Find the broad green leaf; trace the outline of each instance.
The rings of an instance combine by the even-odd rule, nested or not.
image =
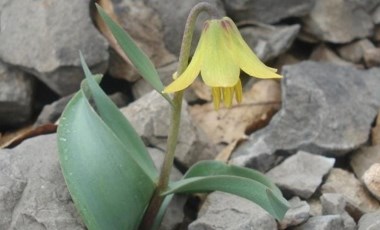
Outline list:
[[[275,194],[279,197],[282,197],[282,193],[274,183],[270,181],[267,177],[260,172],[252,169],[241,167],[233,165],[229,165],[219,161],[205,160],[207,161],[201,161],[194,165],[188,170],[184,176],[184,178],[199,177],[203,176],[224,175],[243,177],[254,180],[268,187]]]
[[[152,227],[151,230],[158,230],[160,227],[163,219],[165,215],[167,209],[174,195],[175,194],[171,194],[166,196],[165,197],[162,203],[158,213],[157,214]]]
[[[88,90],[90,95],[93,99],[95,103],[96,107],[96,111],[101,118],[106,124],[115,134],[115,135],[126,147],[126,154],[130,155],[144,170],[154,181],[158,177],[158,173],[150,156],[143,142],[132,126],[125,117],[99,86],[92,75],[87,65],[84,60],[83,56],[80,52],[80,57],[83,69],[85,74],[86,80]]]
[[[273,193],[273,191],[263,184],[257,181],[248,178],[235,176],[221,175],[219,176],[212,176],[194,177],[185,179],[172,183],[169,189],[162,195],[166,195],[174,193],[194,193],[205,192],[220,191],[230,193],[247,199],[257,204],[278,220],[282,219],[288,209],[288,205],[285,199],[279,197]]]
[[[155,188],[155,184],[145,171],[128,152],[130,152],[113,131],[97,114],[90,105],[82,90],[74,96],[67,106],[61,118],[58,130],[58,143],[61,166],[68,188],[76,206],[82,216],[87,227],[91,230],[118,229],[137,229]]]
[[[170,102],[170,100],[166,94],[162,94],[164,87],[156,70],[153,64],[147,56],[135,43],[128,33],[120,26],[110,18],[104,10],[97,4],[96,5],[97,9],[100,15],[108,27],[120,46],[139,73],[152,87],[162,95]]]

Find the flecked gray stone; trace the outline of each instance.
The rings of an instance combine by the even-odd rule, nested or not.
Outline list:
[[[253,49],[260,59],[264,62],[275,58],[289,49],[293,43],[300,29],[300,25],[282,26],[274,26],[258,24],[255,27],[251,26],[242,28],[240,31],[243,37],[249,46]]]
[[[147,145],[153,146],[159,149],[166,149],[166,141],[168,133],[170,121],[170,112],[171,112],[169,103],[160,95],[156,91],[152,91],[130,104],[126,107],[121,109],[122,112],[134,126],[137,132],[143,139]],[[188,167],[200,160],[213,159],[217,153],[212,146],[203,132],[193,124],[187,110],[187,106],[186,102],[183,102],[184,105],[182,109],[180,132],[178,139],[178,143],[176,153],[176,158],[184,165]]]
[[[374,27],[371,15],[369,13],[376,4],[368,6],[359,1],[326,0],[315,1],[314,7],[309,15],[304,18],[304,24],[303,29],[306,33],[310,34],[323,41],[326,41],[334,43],[346,43],[358,38],[364,38],[370,36]]]
[[[298,197],[294,197],[288,201],[290,206],[290,208],[287,212],[284,217],[279,223],[279,228],[281,229],[285,229],[289,227],[298,225],[304,222],[309,218],[310,214],[310,208],[309,204],[305,201],[303,201]]]
[[[366,214],[361,217],[358,223],[359,228],[357,229],[360,230],[375,230],[380,229],[380,210],[378,210],[378,211]]]
[[[252,20],[268,23],[274,23],[286,18],[303,16],[309,13],[313,7],[315,0],[289,0],[285,1],[281,0],[257,0],[253,1],[243,0],[226,0],[224,1],[227,14],[230,15],[235,21]]]
[[[371,48],[373,49],[369,49],[365,50],[364,55],[364,59],[365,63],[368,68],[376,67],[380,66],[380,48]]]
[[[309,60],[320,62],[324,62],[331,63],[338,65],[347,66],[353,66],[353,63],[346,61],[338,56],[335,52],[326,46],[327,45],[321,44],[323,45],[320,45],[315,48],[310,56]]]
[[[376,146],[363,147],[359,149],[352,154],[350,156],[350,165],[352,168],[357,178],[361,179],[364,174],[366,170],[370,168],[372,164],[376,163],[380,163],[380,145],[376,145]]]
[[[107,66],[108,58],[108,45],[106,41],[100,34],[92,23],[89,12],[90,0],[78,1],[72,0],[60,1],[13,0],[6,3],[1,11],[0,26],[1,30],[0,37],[0,58],[5,62],[20,67],[24,70],[31,73],[47,84],[49,87],[62,96],[70,94],[77,90],[83,77],[83,73],[80,64],[78,50],[82,52],[88,65],[93,68],[94,72],[104,72]]]
[[[272,217],[259,206],[245,199],[230,194],[219,192],[214,192],[209,194],[198,215],[198,219],[191,223],[188,228],[190,230],[247,230],[253,229],[262,230],[276,230],[277,228],[275,219]]]
[[[69,229],[77,230],[81,229],[85,229],[74,206],[64,181],[59,164],[57,151],[56,134],[41,136],[23,142],[22,144],[11,150],[0,150],[0,204],[5,204],[0,206],[0,229],[29,229],[33,230],[42,229],[56,230]]]
[[[375,48],[374,44],[369,40],[367,39],[362,39],[346,45],[345,45],[341,47],[337,50],[340,56],[346,60],[351,62],[358,63],[363,60],[365,51],[369,49]]]
[[[144,0],[145,3],[157,11],[161,19],[163,26],[164,39],[166,46],[166,48],[178,57],[179,53],[186,21],[189,13],[192,8],[198,3],[202,2],[206,2],[217,8],[217,10],[221,16],[225,15],[223,4],[221,0],[189,0],[183,1],[161,0]],[[197,25],[198,33],[202,27],[203,27],[201,21],[204,21],[200,19]],[[204,20],[207,17],[203,17]]]
[[[320,198],[322,206],[322,214],[325,215],[332,215],[337,214],[341,216],[343,220],[344,228],[344,230],[354,230],[357,228],[356,223],[354,220],[348,213],[345,209],[346,207],[346,202],[343,196],[343,195],[335,193],[324,193]]]
[[[335,162],[335,158],[329,158],[312,154],[310,153],[300,151],[294,155],[286,159],[279,165],[267,172],[266,174],[285,194],[289,194],[299,196],[303,198],[308,198],[315,192],[318,187],[322,182],[323,175],[326,175],[333,166]]]
[[[378,201],[372,197],[359,180],[355,178],[353,174],[341,169],[335,168],[331,170],[331,171],[325,183],[323,184],[321,189],[322,193],[337,193],[342,194],[347,204],[346,209],[351,216],[355,219],[359,219],[361,215],[378,210],[380,206]]]
[[[312,217],[305,223],[299,226],[294,228],[293,230],[344,230],[344,226],[343,219],[338,215],[326,215],[324,216],[320,216]]]
[[[237,148],[232,157],[234,163],[247,166],[258,153],[266,153],[269,157],[277,152],[286,151],[292,153],[298,150],[332,156],[342,156],[356,149],[368,141],[371,126],[377,114],[380,104],[380,68],[373,68],[369,70],[359,70],[353,67],[340,66],[326,63],[319,63],[307,61],[297,64],[283,67],[282,92],[282,108],[272,119],[268,126],[250,135],[246,143]]]
[[[12,68],[0,62],[0,126],[16,126],[21,124],[29,120],[32,114],[33,99],[34,91],[35,91],[34,84],[34,80],[33,76],[28,75],[18,69]]]

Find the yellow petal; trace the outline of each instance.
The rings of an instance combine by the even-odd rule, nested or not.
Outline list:
[[[230,39],[231,47],[230,51],[233,57],[235,62],[239,65],[242,70],[251,76],[259,78],[281,78],[281,75],[276,73],[277,70],[269,67],[262,63],[247,44],[242,37],[238,29],[231,19],[226,17],[222,19],[228,23],[229,27],[226,31],[227,35]]]
[[[206,85],[213,87],[233,87],[237,82],[239,80],[240,70],[239,66],[234,62],[233,58],[226,45],[226,38],[223,33],[223,29],[220,23],[220,20],[209,20],[209,26],[205,32],[204,30],[204,46],[202,46],[200,51],[203,55],[203,62],[201,68],[201,74],[202,78]]]
[[[186,69],[181,75],[177,77],[177,73],[173,74],[173,76],[176,79],[163,90],[163,93],[171,93],[179,91],[184,89],[188,87],[195,79],[199,74],[201,68],[202,56],[201,49],[204,38],[203,34],[202,34],[199,41],[198,45],[194,53],[194,55],[190,63]]]

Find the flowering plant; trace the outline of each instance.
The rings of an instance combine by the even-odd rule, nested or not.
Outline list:
[[[215,18],[215,11],[209,4],[199,3],[190,13],[185,30],[177,73],[173,75],[178,77],[165,88],[159,78],[156,70],[150,60],[136,45],[129,35],[105,13],[101,7],[97,6],[100,15],[111,31],[120,46],[143,78],[171,104],[172,114],[167,144],[167,150],[161,172],[157,171],[142,141],[128,121],[100,88],[98,84],[102,76],[92,74],[81,55],[82,64],[86,78],[83,82],[80,89],[67,106],[60,120],[58,139],[60,162],[67,185],[75,204],[89,230],[118,229],[157,229],[174,193],[193,193],[219,191],[227,192],[243,197],[256,203],[277,219],[282,219],[288,208],[287,201],[283,198],[280,190],[262,174],[254,170],[235,166],[216,161],[202,161],[192,166],[180,181],[173,182],[168,180],[173,164],[179,129],[183,90],[189,86],[200,73],[206,85],[212,87],[215,108],[218,109],[222,100],[226,107],[231,107],[234,94],[238,103],[242,100],[242,87],[239,77],[240,69],[252,76],[263,78],[280,78],[275,69],[265,66],[248,47],[232,20],[228,18],[206,20],[199,43],[192,60],[188,66],[190,47],[195,22],[200,12],[206,11]],[[172,97],[168,93],[174,93]]]

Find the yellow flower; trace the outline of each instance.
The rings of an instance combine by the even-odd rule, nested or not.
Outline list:
[[[233,21],[229,17],[225,17],[219,20],[212,20],[206,21],[197,47],[193,57],[189,65],[185,71],[169,85],[164,89],[163,93],[173,93],[187,88],[195,79],[200,73],[205,84],[211,87],[215,110],[218,109],[221,101],[223,101],[226,107],[231,107],[234,94],[238,103],[242,102],[242,85],[239,77],[241,69],[249,75],[259,78],[282,78],[276,73],[276,69],[268,67],[262,63],[245,42]]]

